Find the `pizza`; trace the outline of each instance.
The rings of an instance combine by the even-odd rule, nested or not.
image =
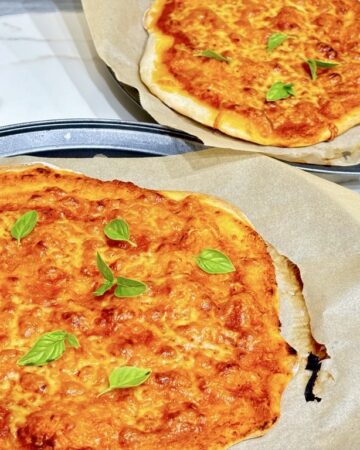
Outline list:
[[[298,357],[279,332],[279,297],[274,262],[264,241],[240,212],[222,200],[203,194],[148,190],[127,182],[116,181],[104,182],[76,173],[36,165],[0,170],[0,264],[0,446],[2,450],[33,449],[83,450],[124,448],[129,449],[225,449],[240,440],[264,434],[279,419],[281,395],[292,377]],[[288,270],[289,291],[299,288],[292,271]]]
[[[306,2],[298,0],[232,0],[155,0],[145,16],[145,24],[149,37],[140,66],[141,78],[151,92],[176,111],[201,123],[234,137],[260,144],[284,147],[301,147],[332,139],[360,122],[360,2],[356,0],[319,0]]]

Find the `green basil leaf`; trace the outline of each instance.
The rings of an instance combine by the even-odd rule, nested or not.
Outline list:
[[[144,283],[136,280],[124,278],[119,276],[117,279],[117,286],[115,290],[115,296],[120,297],[135,297],[142,294],[146,292],[148,286]]]
[[[101,296],[105,294],[106,292],[112,288],[115,282],[115,280],[113,281],[107,281],[104,283],[94,292],[93,293],[94,296]]]
[[[336,67],[339,63],[335,63],[317,60],[318,59],[307,59],[306,61],[309,66],[311,74],[312,79],[315,80],[317,79],[317,68],[331,68]]]
[[[67,341],[70,346],[76,348],[76,349],[80,347],[79,341],[78,340],[75,335],[68,333],[67,332],[66,339]]]
[[[325,61],[315,60],[317,66],[321,68],[330,68],[335,67],[340,64],[339,63],[327,62]]]
[[[288,98],[290,96],[294,96],[295,94],[294,90],[293,89],[294,84],[292,83],[288,83],[286,84],[280,81],[275,83],[270,87],[270,88],[266,96],[266,100],[269,101],[276,101],[282,99]]]
[[[233,272],[236,270],[233,264],[229,258],[224,254],[218,250],[212,249],[203,249],[196,259],[197,265],[204,271],[210,274],[223,274]]]
[[[38,218],[38,213],[35,211],[28,211],[19,218],[16,221],[11,230],[11,236],[16,239],[20,244],[20,240],[30,234],[33,230],[36,225]]]
[[[317,68],[316,61],[313,59],[309,59],[308,58],[307,63],[310,69],[311,74],[311,78],[314,80],[318,79],[317,78]]]
[[[109,387],[98,395],[100,396],[114,389],[122,388],[129,388],[136,387],[144,383],[149,377],[151,373],[151,369],[146,369],[129,366],[125,366],[123,367],[119,367],[114,369],[109,376]]]
[[[104,232],[107,237],[112,240],[126,241],[127,242],[134,247],[136,247],[136,244],[130,240],[130,236],[129,227],[126,221],[122,219],[115,219],[106,224],[104,228]]]
[[[99,271],[107,281],[112,282],[114,281],[114,277],[112,272],[108,265],[104,262],[100,254],[97,251],[97,266]]]
[[[288,37],[288,35],[283,33],[273,33],[269,38],[267,44],[267,50],[270,51],[280,46]]]
[[[198,52],[194,55],[197,56],[204,57],[217,60],[218,61],[223,62],[230,63],[231,59],[220,54],[212,50],[206,49],[208,50],[200,51],[202,52]]]
[[[18,360],[17,364],[21,366],[41,366],[58,359],[62,356],[65,351],[65,340],[67,340],[70,346],[77,348],[80,346],[76,337],[69,333],[62,331],[56,331],[47,333],[40,337],[26,354]]]

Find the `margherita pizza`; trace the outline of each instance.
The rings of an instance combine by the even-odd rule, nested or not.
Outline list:
[[[265,243],[240,212],[220,200],[205,195],[147,190],[125,182],[104,182],[73,173],[37,166],[0,171],[0,265],[0,449],[114,450],[118,448],[151,450],[160,448],[197,450],[224,449],[241,440],[263,434],[279,417],[281,395],[291,378],[297,357],[280,334],[278,312],[279,295],[273,263]]]
[[[140,67],[142,80],[155,95],[175,110],[201,123],[219,130],[229,135],[261,144],[291,147],[305,146],[332,139],[360,122],[360,2],[356,0],[321,0],[311,1],[289,0],[179,0],[155,0],[146,16],[145,25],[150,35]]]

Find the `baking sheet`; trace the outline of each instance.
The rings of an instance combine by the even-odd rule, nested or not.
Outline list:
[[[348,166],[360,163],[360,126],[355,127],[332,141],[318,144],[310,147],[296,148],[289,149],[276,147],[264,146],[232,138],[214,130],[203,126],[173,111],[151,94],[142,82],[139,75],[139,64],[147,39],[147,34],[142,25],[142,20],[145,12],[151,4],[153,0],[105,0],[101,2],[97,0],[83,0],[83,7],[96,48],[100,56],[113,71],[119,81],[134,87],[139,91],[141,104],[148,113],[159,123],[177,128],[200,138],[206,146],[265,153],[287,161],[300,162],[316,164]]]
[[[66,156],[66,151],[74,157],[81,156],[91,156],[95,153],[105,153],[109,156],[135,156],[146,155],[151,156],[155,155],[160,156],[179,154],[204,148],[201,142],[196,138],[177,130],[155,124],[146,124],[138,122],[130,122],[101,119],[71,119],[67,120],[55,120],[24,123],[0,127],[0,156],[11,156],[44,152],[57,152],[59,156]]]
[[[162,158],[131,158],[111,159],[99,156],[92,159],[47,159],[46,161],[61,167],[76,170],[101,179],[120,179],[134,182],[146,188],[186,190],[216,195],[235,204],[245,213],[265,239],[299,266],[304,283],[304,293],[311,320],[312,332],[317,341],[325,344],[331,359],[324,362],[321,374],[321,384],[317,393],[322,398],[321,402],[306,403],[304,397],[304,386],[310,374],[302,370],[298,373],[287,389],[282,402],[282,414],[278,423],[263,437],[242,442],[232,448],[242,450],[337,450],[343,448],[347,450],[358,450],[360,440],[360,351],[360,214],[360,196],[352,192],[265,156],[247,154],[239,156],[239,152],[228,150],[206,150],[198,152]],[[45,158],[28,156],[2,159],[2,164],[14,164],[43,161]]]
[[[16,124],[0,127],[0,157],[42,153],[48,157],[53,156],[90,157],[100,153],[113,157],[134,156],[166,156],[201,150],[206,148],[199,139],[181,131],[161,125],[136,122],[132,122],[104,119],[64,119],[56,120],[40,121]],[[308,171],[332,175],[341,175],[349,178],[360,175],[360,164],[353,166],[324,166],[296,163],[289,163]]]

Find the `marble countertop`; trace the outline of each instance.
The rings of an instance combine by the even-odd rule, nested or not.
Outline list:
[[[0,125],[42,120],[72,118],[102,118],[149,122],[153,122],[152,118],[130,99],[119,87],[107,68],[96,54],[82,10],[80,0],[0,0],[0,83],[2,87],[0,94]],[[325,177],[360,193],[360,177],[331,176]]]
[[[67,118],[103,118],[148,121],[152,119],[127,97],[119,88],[106,67],[98,58],[91,39],[79,0],[25,0],[21,1],[15,0],[8,1],[0,0],[0,83],[3,88],[0,94],[0,124],[4,125],[30,121]]]

